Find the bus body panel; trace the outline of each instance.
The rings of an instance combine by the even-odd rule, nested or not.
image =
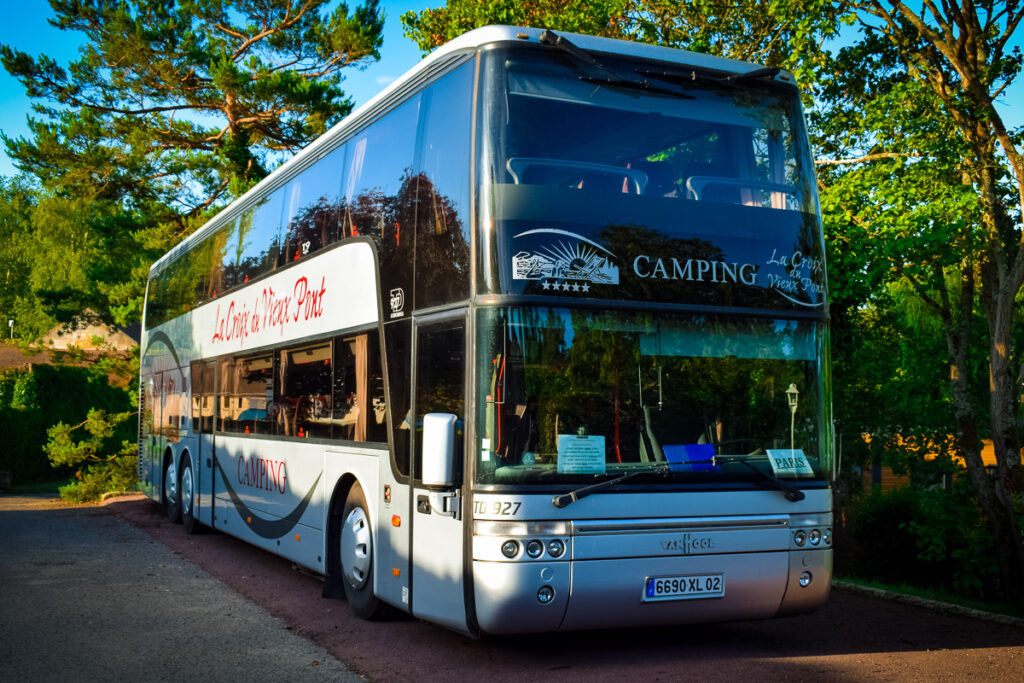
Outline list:
[[[408,610],[410,601],[409,587],[410,565],[410,536],[412,528],[412,513],[410,501],[410,489],[407,482],[399,482],[394,473],[388,453],[381,453],[378,462],[378,479],[380,483],[380,503],[377,518],[376,556],[375,589],[379,598],[400,609]]]

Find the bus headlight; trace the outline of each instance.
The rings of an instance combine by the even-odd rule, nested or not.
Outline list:
[[[807,533],[803,530],[797,530],[794,534],[794,542],[796,546],[801,547],[804,545],[807,539]]]
[[[526,554],[532,558],[537,558],[543,553],[544,545],[540,540],[530,540],[526,546]]]
[[[519,553],[519,545],[518,541],[512,540],[506,540],[501,547],[501,551],[504,556],[508,558],[515,558]]]
[[[820,543],[821,539],[821,533],[819,529],[811,529],[809,536],[809,541],[811,545],[816,546]]]
[[[800,575],[799,582],[800,586],[805,588],[809,586],[812,580],[812,575],[809,571],[805,571]]]
[[[545,585],[538,590],[537,597],[538,601],[542,604],[548,604],[553,601],[555,594],[554,590],[550,585]]]

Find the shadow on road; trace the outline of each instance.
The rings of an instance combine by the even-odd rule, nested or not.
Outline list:
[[[690,678],[710,679],[747,677],[757,679],[782,675],[790,679],[862,680],[866,677],[958,675],[992,678],[1019,677],[1019,662],[1024,661],[1024,629],[933,612],[927,609],[835,590],[825,608],[811,615],[764,621],[486,638],[477,642],[429,624],[410,619],[372,623],[353,617],[344,601],[321,599],[319,579],[297,570],[287,561],[222,534],[187,537],[179,526],[167,523],[157,505],[145,500],[128,500],[111,503],[107,508],[139,527],[273,613],[356,670],[376,680],[407,680],[413,676],[456,680],[485,677],[491,681],[555,678],[561,680],[627,678],[663,679]]]

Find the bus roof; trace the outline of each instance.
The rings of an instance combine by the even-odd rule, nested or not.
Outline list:
[[[493,25],[472,30],[437,48],[412,68],[276,169],[242,196],[232,202],[201,227],[165,254],[151,266],[150,277],[219,226],[242,205],[275,189],[299,169],[326,152],[389,109],[393,103],[402,99],[406,91],[411,91],[450,64],[486,45],[506,42],[539,43],[540,36],[546,29]],[[587,51],[677,63],[704,69],[735,73],[740,73],[759,68],[757,64],[700,53],[630,41],[557,31],[577,46]],[[786,83],[794,83],[789,72],[781,71],[773,78]]]

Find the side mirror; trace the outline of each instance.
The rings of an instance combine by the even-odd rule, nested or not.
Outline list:
[[[451,487],[456,484],[456,426],[457,418],[454,414],[440,413],[429,413],[423,417],[422,446],[422,470],[421,477],[424,486],[428,488],[442,488]]]

